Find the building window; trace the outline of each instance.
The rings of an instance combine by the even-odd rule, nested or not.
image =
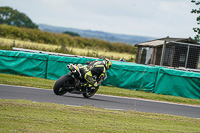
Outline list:
[[[151,60],[153,51],[153,48],[149,47],[142,47],[141,54],[141,61],[139,61],[143,64],[151,64]]]

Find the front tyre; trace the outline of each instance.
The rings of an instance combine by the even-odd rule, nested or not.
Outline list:
[[[63,94],[67,93],[66,86],[67,88],[66,84],[67,82],[70,83],[74,82],[73,78],[72,77],[68,75],[63,75],[65,76],[60,77],[56,82],[54,85],[53,90],[56,95],[65,95]]]
[[[99,87],[100,86],[96,87],[94,88],[96,89],[91,89],[88,91],[84,93],[83,94],[84,97],[86,98],[90,98],[91,97],[98,91]]]

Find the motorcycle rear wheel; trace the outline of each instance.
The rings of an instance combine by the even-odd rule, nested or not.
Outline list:
[[[69,82],[73,82],[73,78],[72,77],[68,75],[63,75],[65,76],[60,77],[56,82],[54,85],[53,90],[56,95],[60,95],[61,96],[65,94],[66,92],[67,94],[67,91],[65,87],[66,87],[65,83],[68,81]]]
[[[92,97],[98,90],[99,89],[99,85],[98,87],[95,87],[95,89],[91,89],[90,91],[83,93],[83,97],[88,98]]]

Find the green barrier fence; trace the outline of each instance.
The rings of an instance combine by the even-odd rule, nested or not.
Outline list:
[[[135,90],[140,90],[149,91],[149,92],[153,91],[156,82],[156,78],[158,69],[153,67],[142,65],[141,65],[134,63],[122,62],[116,61],[112,61],[113,63],[112,67],[110,70],[109,69],[107,74],[108,78],[102,83],[105,85],[112,85],[118,87],[130,89]]]
[[[191,98],[200,99],[200,73],[189,72],[185,71],[176,70],[164,68],[159,68],[158,71],[157,81],[155,88],[154,87],[154,92],[158,94],[162,94],[178,96],[186,97]]]
[[[135,90],[142,90],[155,93],[162,94],[178,96],[186,97],[191,98],[200,99],[200,73],[181,71],[159,67],[154,67],[132,63],[124,62],[112,61],[113,65],[111,69],[107,73],[108,78],[103,82],[103,85],[113,86]],[[81,64],[85,65],[86,62],[95,60],[97,59],[86,58],[70,57],[50,55],[45,54],[35,53],[16,51],[12,51],[0,50],[0,73],[17,74],[22,75],[31,76],[56,80],[63,75],[67,74],[69,71],[66,66],[71,63],[76,64]]]
[[[14,51],[0,50],[0,73],[14,74],[19,75],[33,76],[35,77],[46,78],[47,65],[48,57],[50,55],[35,53],[29,53],[20,51]]]

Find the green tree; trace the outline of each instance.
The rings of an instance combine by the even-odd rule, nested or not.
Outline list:
[[[71,36],[76,36],[80,37],[81,36],[77,33],[68,31],[64,31],[66,32],[63,32],[63,34],[67,34]]]
[[[198,17],[196,19],[198,25],[200,25],[200,15],[197,14],[200,14],[200,8],[196,9],[192,9],[191,13],[194,13],[198,15]],[[200,42],[200,28],[193,28],[194,32],[198,33],[197,34],[195,37],[195,40],[199,42]],[[191,1],[191,2],[198,6],[200,5],[200,1],[194,0]]]
[[[24,27],[38,29],[38,26],[32,22],[30,18],[23,13],[20,12],[9,7],[0,7],[0,24],[4,24],[11,25],[19,27]]]

